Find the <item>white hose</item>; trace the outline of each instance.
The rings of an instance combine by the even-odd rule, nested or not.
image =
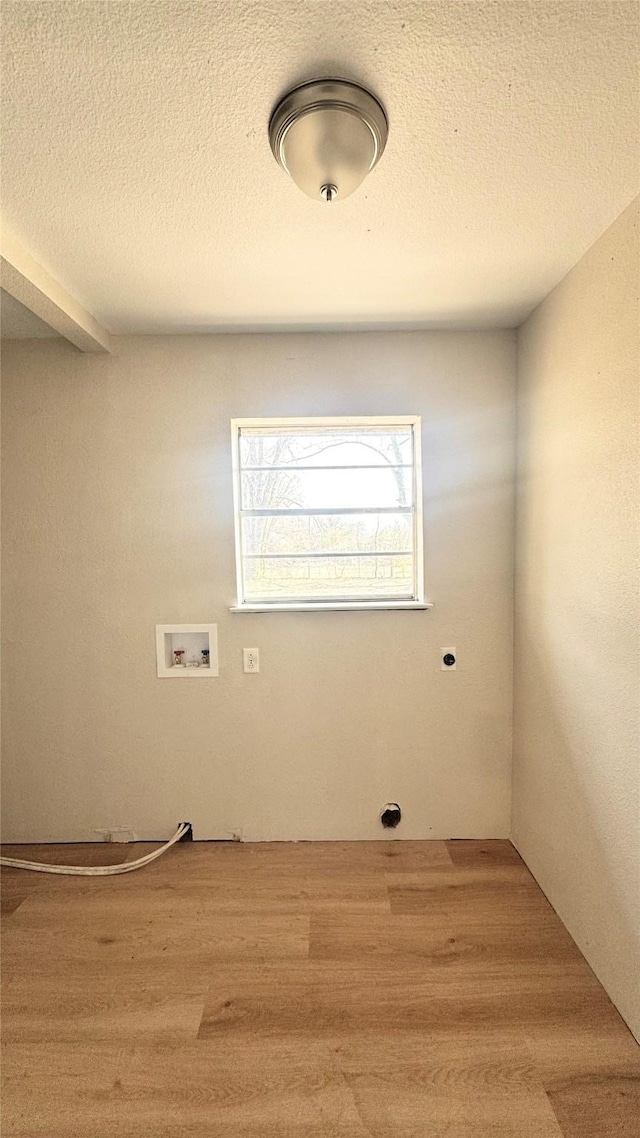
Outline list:
[[[181,838],[190,828],[188,823],[181,823],[176,832],[164,845],[135,861],[112,865],[87,867],[81,866],[48,864],[5,857],[0,857],[0,865],[15,868],[57,874],[88,876],[100,876],[115,875],[130,872],[148,864],[160,856]]]

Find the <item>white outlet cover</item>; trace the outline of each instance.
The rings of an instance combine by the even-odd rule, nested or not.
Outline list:
[[[444,647],[440,649],[441,665],[441,670],[449,672],[451,671],[455,671],[457,667],[457,651],[455,647]],[[455,662],[451,665],[444,664],[444,656],[448,654],[455,656]]]
[[[243,648],[243,664],[244,672],[254,674],[260,672],[259,650],[256,646],[252,648]]]
[[[137,839],[135,832],[127,828],[114,826],[110,828],[95,828],[92,832],[97,835],[100,835],[100,840],[112,843],[126,843],[135,842]]]

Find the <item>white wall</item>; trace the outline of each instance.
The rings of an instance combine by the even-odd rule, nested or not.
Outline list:
[[[224,836],[238,826],[246,839],[382,838],[377,812],[387,799],[400,801],[405,815],[397,837],[505,836],[509,833],[512,682],[512,582],[515,335],[511,333],[428,333],[127,338],[115,341],[113,357],[85,356],[61,342],[14,342],[4,351],[4,610],[5,614],[4,837],[6,841],[91,839],[94,828],[123,826],[146,838],[168,835],[182,818],[193,822],[197,838]],[[232,416],[376,414],[417,413],[423,416],[426,576],[431,612],[230,615],[235,589],[229,422]],[[221,678],[195,682],[155,679],[154,625],[177,622],[219,622]],[[241,646],[260,646],[261,675],[247,677],[241,670]],[[460,666],[454,674],[439,670],[439,646],[457,646]]]
[[[515,709],[513,833],[517,846],[603,984],[635,1032],[640,1033],[640,487],[638,288],[638,202],[623,214],[533,314],[519,332],[519,374]]]

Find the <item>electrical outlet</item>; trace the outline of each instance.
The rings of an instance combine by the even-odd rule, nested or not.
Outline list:
[[[101,841],[115,843],[128,843],[137,841],[135,832],[127,828],[121,827],[113,827],[109,829],[94,829],[92,832],[100,836]]]
[[[243,648],[243,667],[245,673],[257,673],[260,671],[259,658],[259,649],[256,647],[252,648]]]
[[[441,648],[441,670],[446,671],[451,671],[456,670],[457,664],[457,655],[455,647],[449,647],[447,648]]]

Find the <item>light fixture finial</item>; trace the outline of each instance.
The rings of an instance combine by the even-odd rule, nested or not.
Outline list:
[[[332,184],[326,184],[320,187],[320,194],[323,199],[328,202],[334,201],[338,195],[338,188]]]

